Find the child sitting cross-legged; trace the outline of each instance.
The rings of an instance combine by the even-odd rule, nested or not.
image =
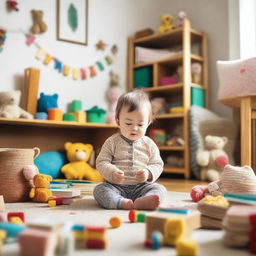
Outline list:
[[[157,209],[163,200],[166,194],[166,190],[164,186],[154,183],[163,171],[163,162],[160,156],[159,150],[155,143],[149,137],[145,136],[147,128],[152,121],[152,107],[148,95],[141,90],[136,90],[123,94],[118,101],[116,109],[116,121],[119,128],[120,132],[113,135],[106,140],[96,160],[96,167],[100,172],[106,181],[97,185],[93,192],[95,200],[103,207],[109,209],[129,209],[152,210]]]

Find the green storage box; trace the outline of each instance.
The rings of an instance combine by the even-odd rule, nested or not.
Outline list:
[[[95,106],[85,112],[87,112],[87,121],[93,123],[105,123],[106,121],[106,111],[103,109],[99,108],[96,106]]]
[[[145,88],[152,87],[153,83],[152,66],[145,66],[147,67],[136,68],[134,71],[134,87],[137,88]]]
[[[205,107],[205,91],[203,89],[199,88],[192,87],[191,90],[191,105],[195,105],[203,107]]]

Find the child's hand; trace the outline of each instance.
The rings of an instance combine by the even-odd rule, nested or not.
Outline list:
[[[112,179],[114,183],[118,184],[122,184],[124,180],[124,172],[122,171],[115,171],[112,175]]]
[[[136,173],[136,177],[137,181],[142,182],[144,182],[148,180],[149,176],[149,171],[146,169],[142,169],[144,170],[138,170]]]

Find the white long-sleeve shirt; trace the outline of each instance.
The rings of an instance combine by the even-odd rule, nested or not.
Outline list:
[[[136,179],[135,175],[137,170],[147,169],[151,174],[152,178],[152,182],[156,181],[162,172],[163,170],[163,162],[160,156],[160,153],[158,148],[154,141],[148,137],[144,136],[140,139],[135,141],[131,141],[122,136],[120,133],[116,133],[107,139],[103,145],[101,150],[96,160],[96,167],[104,178],[108,181],[113,183],[112,176],[113,172],[118,171],[123,171],[125,179],[123,184],[137,184],[139,183]]]

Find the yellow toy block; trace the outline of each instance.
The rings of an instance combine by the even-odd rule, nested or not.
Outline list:
[[[75,118],[77,122],[81,122],[82,123],[86,122],[87,118],[86,117],[86,112],[84,111],[77,111],[73,112],[70,112],[75,115]]]
[[[177,252],[177,256],[197,256],[199,253],[199,247],[197,242],[187,239],[182,239],[177,242],[177,248],[176,246]]]
[[[164,245],[174,245],[177,241],[178,237],[181,238],[190,238],[192,231],[196,229],[201,227],[201,214],[196,211],[185,215],[186,214],[163,213],[159,212],[150,214],[147,215],[146,220],[146,240],[150,239],[153,232],[157,231],[161,232],[164,237]],[[172,227],[175,226],[177,230],[172,230],[173,228],[169,229],[169,227]],[[165,235],[167,236],[165,239]]]
[[[185,221],[183,218],[177,217],[172,217],[174,218],[169,218],[166,222],[164,228],[164,243],[168,245],[176,245],[177,241],[183,237],[185,233],[186,226]]]
[[[56,201],[54,200],[49,200],[48,202],[48,206],[51,207],[55,207],[56,205]]]
[[[85,231],[85,239],[88,240],[86,239],[101,240],[106,240],[106,232],[89,232]]]
[[[85,231],[73,231],[74,238],[75,242],[75,248],[78,249],[85,248],[86,244],[86,236]]]
[[[4,240],[5,240],[7,236],[7,232],[4,230],[0,230],[0,255],[2,255],[3,246]]]
[[[22,220],[20,219],[22,218],[16,217],[10,217],[9,220],[10,223],[17,224],[24,224]]]

